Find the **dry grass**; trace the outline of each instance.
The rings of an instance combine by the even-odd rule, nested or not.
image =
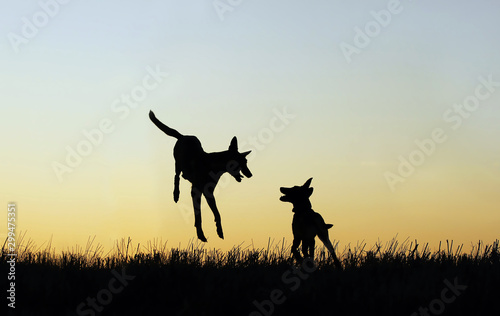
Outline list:
[[[17,315],[31,315],[46,314],[75,315],[76,308],[89,298],[99,296],[118,272],[135,277],[121,292],[113,296],[112,303],[106,305],[101,315],[128,315],[151,314],[186,315],[247,315],[256,309],[254,302],[266,302],[275,290],[280,289],[287,300],[275,308],[273,315],[313,314],[318,315],[410,315],[439,298],[445,286],[444,280],[467,285],[467,290],[447,306],[444,315],[499,315],[500,305],[496,303],[500,276],[499,240],[488,246],[479,241],[467,254],[462,252],[463,247],[447,241],[432,251],[428,244],[421,245],[407,239],[401,242],[394,238],[386,243],[378,242],[369,247],[364,241],[339,249],[338,242],[333,244],[344,267],[343,271],[336,269],[325,248],[317,247],[315,256],[318,269],[301,279],[295,273],[301,269],[291,258],[289,245],[283,240],[276,242],[270,239],[266,248],[238,245],[227,251],[206,248],[206,244],[193,241],[184,249],[169,246],[166,241],[155,239],[143,245],[133,243],[130,238],[119,240],[109,252],[91,236],[84,247],[76,246],[61,252],[56,252],[50,241],[38,246],[23,233],[17,239],[16,281]],[[6,243],[0,256],[0,268],[8,270]]]
[[[229,268],[258,266],[262,267],[294,264],[290,254],[290,245],[284,239],[279,242],[269,239],[267,248],[255,248],[251,246],[244,247],[240,244],[227,251],[223,251],[216,249],[206,249],[205,244],[192,239],[185,249],[167,247],[169,242],[158,239],[154,239],[143,245],[134,245],[130,238],[117,241],[114,247],[109,251],[105,253],[104,248],[101,244],[95,242],[95,237],[89,237],[85,247],[77,246],[57,254],[50,240],[38,247],[31,238],[26,238],[26,232],[19,234],[16,247],[17,263],[31,265],[41,265],[65,268],[80,268],[111,269],[131,264],[150,264],[159,265],[182,264],[199,267]],[[469,253],[462,253],[463,245],[455,245],[447,240],[445,246],[440,242],[438,250],[432,252],[428,243],[421,245],[415,240],[410,242],[408,238],[401,243],[396,237],[384,244],[380,241],[368,249],[366,242],[359,242],[353,247],[349,244],[339,253],[338,242],[333,244],[345,269],[377,264],[400,264],[412,266],[418,264],[450,264],[457,265],[463,263],[472,264],[499,262],[499,239],[489,246],[479,241]],[[317,247],[315,257],[319,268],[333,266],[333,261],[324,247]],[[7,239],[2,247],[1,260],[5,262],[7,253]]]

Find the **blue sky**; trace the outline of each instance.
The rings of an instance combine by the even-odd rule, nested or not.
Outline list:
[[[231,183],[219,193],[222,214],[236,239],[220,242],[216,238],[210,212],[204,207],[204,230],[211,233],[214,246],[231,248],[232,242],[290,237],[288,206],[278,201],[278,186],[300,184],[313,175],[318,211],[335,223],[336,235],[343,243],[389,237],[397,233],[434,241],[440,238],[470,239],[491,238],[500,220],[494,198],[500,181],[499,117],[500,91],[493,91],[456,131],[443,118],[443,113],[473,94],[482,77],[500,81],[498,4],[493,1],[371,1],[345,3],[340,1],[242,1],[220,17],[212,1],[72,1],[65,4],[39,28],[37,34],[16,48],[11,43],[12,34],[23,36],[24,17],[30,21],[43,10],[39,2],[1,2],[0,83],[3,104],[0,108],[1,141],[5,149],[0,166],[3,175],[2,200],[24,205],[19,226],[43,241],[52,235],[60,244],[80,242],[95,233],[104,241],[126,236],[149,240],[158,236],[184,242],[195,235],[189,217],[186,221],[172,200],[174,140],[158,132],[146,116],[152,108],[160,120],[186,134],[198,135],[207,151],[223,151],[235,135],[256,155],[249,165],[255,177],[240,184]],[[393,193],[384,176],[386,171],[397,173],[399,156],[407,157],[416,149],[415,140],[427,139],[435,128],[443,129],[449,138],[403,183],[398,183]],[[53,162],[65,163],[68,146],[74,149],[85,139],[83,132],[97,128],[103,119],[112,122],[113,129],[61,182],[53,168]],[[400,8],[360,52],[346,59],[340,44],[355,45],[356,27],[364,31],[375,15],[391,6]],[[140,87],[153,68],[166,75],[123,120],[111,104]],[[277,112],[287,111],[294,116],[281,132],[274,132],[260,150],[249,144],[249,138],[263,136]],[[435,218],[456,218],[456,225],[443,229]],[[190,205],[187,182],[181,190],[181,200]],[[146,219],[134,230],[137,208]],[[73,221],[84,223],[73,227],[62,223]],[[249,228],[236,229],[243,220]],[[470,219],[476,213],[477,223]],[[271,218],[263,225],[262,218]]]

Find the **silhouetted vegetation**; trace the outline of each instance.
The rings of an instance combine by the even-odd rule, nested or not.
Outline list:
[[[226,251],[205,248],[205,243],[192,242],[186,249],[170,248],[166,242],[156,239],[144,245],[133,245],[131,240],[122,240],[108,253],[91,237],[85,247],[76,247],[57,254],[50,242],[39,247],[22,235],[17,242],[16,283],[16,315],[78,315],[77,307],[82,315],[251,315],[330,315],[413,315],[422,315],[419,309],[426,308],[428,314],[455,315],[498,315],[500,310],[498,300],[500,275],[499,240],[488,246],[480,242],[467,253],[462,253],[462,245],[455,246],[447,241],[432,252],[428,244],[420,245],[415,241],[394,239],[384,244],[379,242],[370,248],[363,242],[337,250],[344,270],[337,269],[325,248],[316,248],[316,264],[304,261],[302,268],[291,259],[290,246],[283,240],[278,243],[270,241],[266,248],[261,249],[240,245]],[[7,250],[3,244],[1,258],[2,271],[7,271]]]

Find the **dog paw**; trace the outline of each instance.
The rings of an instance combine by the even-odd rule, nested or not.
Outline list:
[[[201,228],[199,229],[197,229],[197,235],[198,239],[199,239],[204,242],[208,242],[207,241],[206,237],[205,237],[203,232]]]
[[[224,239],[223,231],[222,228],[221,224],[218,223],[216,224],[217,228],[217,232],[218,236],[222,239]]]

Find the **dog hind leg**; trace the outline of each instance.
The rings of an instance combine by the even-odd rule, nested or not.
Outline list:
[[[322,234],[318,234],[319,239],[321,240],[326,247],[330,253],[334,261],[335,266],[340,269],[342,269],[342,267],[341,263],[337,257],[334,249],[332,244],[329,239],[327,230],[325,235],[323,232]]]
[[[179,187],[180,177],[181,169],[179,165],[180,164],[176,162],[175,167],[174,186],[174,190],[173,194],[175,203],[177,203],[179,199],[180,190]]]
[[[214,188],[213,190],[212,186],[208,186],[204,193],[205,198],[214,215],[214,220],[216,224],[217,232],[218,236],[222,239],[224,239],[224,237],[221,223],[221,219],[219,211],[218,211],[214,195],[213,194]]]
[[[201,216],[201,191],[197,188],[193,186],[191,192],[193,203],[195,219],[195,226],[197,231],[197,235],[200,240],[204,242],[208,242],[205,236],[204,235],[201,224],[202,223]]]

